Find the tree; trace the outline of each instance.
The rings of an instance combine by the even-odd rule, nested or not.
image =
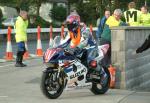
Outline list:
[[[0,23],[2,21],[3,15],[1,8],[0,11]]]
[[[33,6],[31,5],[35,4],[37,8],[36,11],[37,9],[36,13],[36,16],[39,16],[39,12],[41,4],[44,3],[48,2],[48,0],[28,0],[29,4],[29,6]]]
[[[28,9],[28,0],[0,0],[1,5],[3,6],[7,6],[11,7],[16,8],[17,12],[19,12],[20,8],[26,9],[24,8]]]
[[[23,2],[28,0],[0,0],[0,4],[3,6],[15,7],[19,7],[22,1]]]
[[[79,14],[81,18],[81,21],[85,22],[87,25],[93,23],[91,24],[96,24],[96,20],[98,13],[97,9],[96,8],[96,2],[97,4],[96,0],[88,0],[87,2],[83,2],[83,0],[78,0],[78,1],[75,6],[76,6],[77,10],[77,11]]]
[[[37,9],[36,14],[38,17],[39,15],[39,10],[42,3],[45,3],[49,1],[50,0],[0,0],[0,4],[3,6],[7,6],[17,8],[29,9],[29,6],[31,6],[35,4],[35,6],[37,7],[36,11]]]
[[[81,1],[82,0],[68,0],[68,9],[70,10],[71,5],[77,4],[77,3]]]
[[[67,12],[66,8],[61,5],[60,6],[56,5],[55,4],[50,12],[51,15],[49,15],[53,18],[52,19],[57,21],[62,22],[66,19],[67,13]]]
[[[78,12],[81,18],[81,21],[83,21],[87,23],[88,24],[92,23],[93,25],[96,24],[96,21],[99,16],[100,16],[102,17],[104,13],[104,10],[107,8],[111,8],[111,0],[76,0],[76,3],[75,0],[68,0],[69,5],[75,5],[76,9],[77,7],[77,12]]]
[[[15,7],[16,4],[15,4],[17,0],[0,0],[0,5],[5,6]]]

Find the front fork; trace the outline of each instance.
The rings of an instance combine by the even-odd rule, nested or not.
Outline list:
[[[51,68],[47,68],[42,72],[47,73],[51,73],[49,72],[54,73],[56,73],[56,75],[53,75],[53,79],[52,77],[53,81],[58,81],[61,85],[65,85],[64,80],[65,82],[65,73],[63,72],[63,68],[61,67],[56,68],[58,69]]]

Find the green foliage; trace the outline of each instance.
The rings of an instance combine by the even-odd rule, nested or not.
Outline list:
[[[39,16],[31,15],[30,18],[31,16],[34,20],[34,23],[30,24],[32,23],[29,23],[29,27],[33,28],[37,28],[35,27],[40,26],[42,28],[46,28],[50,26],[50,23],[46,21]]]
[[[22,10],[29,11],[29,2],[26,0],[24,2],[23,0],[20,4],[20,9]]]
[[[93,24],[93,27],[96,23],[96,21],[99,16],[101,17],[105,14],[104,13],[105,8],[109,8],[111,11],[112,14],[115,8],[120,8],[124,11],[127,10],[127,4],[132,1],[135,1],[136,3],[137,9],[140,9],[141,6],[144,5],[145,1],[147,2],[149,8],[150,6],[150,0],[85,0],[88,1],[87,3],[83,3],[84,0],[68,0],[68,12],[72,6],[76,6],[74,7],[77,8],[77,12],[78,12],[81,18],[81,21],[84,21],[87,25],[92,24]],[[50,0],[0,0],[0,5],[4,6],[17,7],[28,10],[28,7],[34,4],[37,8],[37,20],[40,20],[36,22],[40,22],[40,25],[44,26],[45,24],[47,27],[47,23],[44,23],[47,21],[43,21],[38,15],[39,15],[39,9],[42,3],[45,3],[49,1]],[[66,15],[67,9],[61,6],[54,5],[54,7],[51,12],[50,16],[52,17],[53,21],[54,22],[52,22],[54,26],[59,26],[57,25],[61,23],[66,19]],[[49,24],[48,25],[49,27]]]
[[[2,21],[3,15],[1,8],[0,11],[0,23]]]
[[[98,12],[96,10],[96,0],[88,0],[91,2],[88,3],[78,2],[78,4],[76,4],[77,11],[79,14],[82,22],[84,22],[88,25],[92,24],[96,24],[96,18],[98,14]]]
[[[9,6],[9,7],[19,7],[20,6],[20,4],[23,0],[0,0],[0,5],[2,5],[2,6]],[[24,0],[25,1],[25,0]]]
[[[23,10],[29,11],[27,10],[29,10],[29,6],[33,5],[34,3],[36,5],[37,9],[37,17],[39,14],[39,9],[42,3],[44,3],[48,1],[49,0],[0,0],[0,5],[5,6],[14,7],[14,8],[18,7],[22,9]]]
[[[2,28],[2,21],[3,17],[2,10],[0,8],[0,28]]]
[[[48,0],[28,0],[29,6],[32,6],[33,4],[36,5],[37,8],[36,15],[39,16],[39,12],[41,4],[44,3],[48,2]]]
[[[78,12],[80,16],[82,21],[86,22],[86,23],[88,26],[91,22],[94,25],[96,25],[96,21],[98,17],[102,17],[104,14],[104,12],[106,8],[110,10],[112,14],[113,12],[116,8],[120,8],[123,12],[124,11],[128,9],[128,6],[127,6],[129,2],[134,1],[135,1],[137,8],[137,9],[141,9],[140,8],[143,4],[144,6],[145,0],[85,0],[89,2],[85,3],[83,3],[83,0],[77,0],[75,4],[74,0],[69,0],[67,1],[71,4],[69,5],[74,5],[74,3],[77,9],[77,13]],[[146,0],[148,5],[150,5],[150,0]]]
[[[57,21],[62,22],[66,19],[67,11],[68,10],[64,7],[60,5],[61,6],[54,5],[52,10],[50,11],[49,16],[51,16],[53,21]]]

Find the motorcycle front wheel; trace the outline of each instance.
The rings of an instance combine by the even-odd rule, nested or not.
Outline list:
[[[57,78],[57,76],[58,72],[56,71],[50,71],[52,72],[45,71],[45,73],[44,71],[42,75],[41,86],[41,90],[42,92],[47,98],[52,99],[56,99],[57,98],[62,94],[64,87],[63,83],[60,83],[60,78]]]
[[[103,69],[105,73],[105,77],[103,74],[102,76],[99,83],[95,82],[92,82],[92,86],[91,90],[95,95],[102,94],[106,93],[108,91],[110,83],[110,74],[108,69],[104,67],[101,69]],[[104,77],[103,78],[103,76],[104,76]]]

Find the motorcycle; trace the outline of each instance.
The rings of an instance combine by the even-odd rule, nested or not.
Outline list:
[[[53,42],[53,47],[50,48],[45,51],[43,58],[45,65],[46,63],[47,68],[43,71],[41,83],[41,90],[46,97],[50,99],[55,99],[59,97],[62,93],[65,90],[69,90],[86,88],[90,89],[95,95],[102,94],[106,93],[108,91],[109,87],[110,79],[110,75],[108,69],[104,66],[102,66],[100,62],[104,57],[109,47],[109,45],[108,44],[100,46],[98,46],[98,56],[88,64],[87,63],[85,58],[87,57],[86,54],[86,52],[81,53],[78,57],[74,55],[67,50],[57,45],[61,44],[60,43],[60,37],[58,36],[56,36]],[[85,51],[91,50],[95,48],[93,47],[87,47]]]

